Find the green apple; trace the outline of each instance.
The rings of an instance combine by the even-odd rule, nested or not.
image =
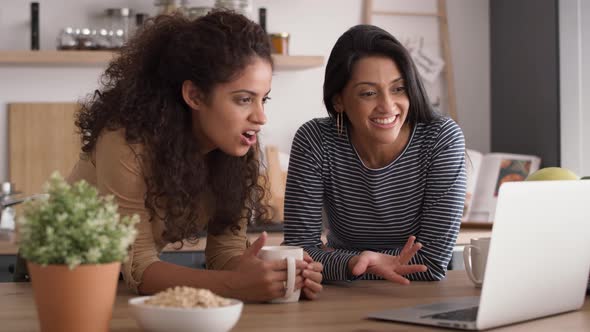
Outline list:
[[[525,180],[530,181],[555,180],[577,180],[580,178],[573,172],[565,168],[555,167],[546,167],[548,168],[543,168],[529,175]]]

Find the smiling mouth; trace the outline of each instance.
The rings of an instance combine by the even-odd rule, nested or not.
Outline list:
[[[391,125],[398,119],[399,115],[393,115],[395,116],[386,117],[374,118],[370,119],[370,121],[378,125],[383,126],[389,126]]]

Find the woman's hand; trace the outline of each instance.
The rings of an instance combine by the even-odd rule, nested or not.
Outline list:
[[[310,300],[314,300],[318,297],[320,292],[323,290],[323,286],[321,284],[322,280],[322,276],[323,266],[320,262],[314,262],[307,252],[304,252],[304,261],[308,263],[307,268],[303,270],[302,274],[303,278],[303,286],[302,290],[305,297]]]
[[[233,297],[247,301],[267,301],[284,296],[286,291],[285,284],[288,274],[286,260],[265,261],[257,257],[257,254],[264,245],[266,241],[267,235],[265,231],[250,247],[246,249],[235,269],[232,271],[232,275],[225,284],[228,289],[228,293]],[[304,261],[296,261],[296,274],[295,289],[299,289],[303,287],[303,278],[301,275],[301,271],[308,267],[308,263]]]
[[[374,274],[384,278],[390,281],[406,285],[410,283],[408,279],[402,276],[409,274],[419,272],[425,272],[428,268],[424,265],[408,265],[412,257],[419,251],[422,246],[420,243],[414,243],[416,238],[411,235],[398,257],[370,251],[364,251],[358,256],[353,257],[349,262],[348,267],[352,274],[356,276],[366,273]]]

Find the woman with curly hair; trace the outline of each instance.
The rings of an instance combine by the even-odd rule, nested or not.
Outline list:
[[[123,269],[124,278],[129,287],[140,293],[149,294],[177,285],[183,285],[209,289],[220,295],[254,301],[275,299],[284,295],[284,284],[287,274],[285,261],[264,262],[255,256],[266,240],[266,232],[250,246],[246,236],[247,220],[262,220],[267,210],[264,203],[265,189],[259,184],[260,166],[257,134],[266,121],[264,106],[269,97],[272,74],[272,61],[268,39],[260,26],[241,15],[225,11],[218,11],[193,21],[180,16],[160,16],[148,22],[111,63],[102,77],[102,86],[82,108],[76,122],[82,138],[82,155],[69,178],[70,182],[84,179],[97,187],[101,193],[114,195],[122,215],[138,214],[141,218],[137,236]],[[206,258],[208,270],[192,269],[160,261],[158,255],[166,244],[196,241],[205,228],[207,232]],[[309,298],[315,298],[321,290],[321,265],[308,258],[297,263],[297,268],[305,271],[298,276],[297,284]]]

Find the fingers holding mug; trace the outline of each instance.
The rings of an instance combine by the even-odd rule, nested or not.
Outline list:
[[[282,303],[295,302],[299,301],[301,290],[304,286],[304,279],[301,272],[307,268],[308,264],[304,259],[303,250],[302,248],[291,246],[265,246],[260,249],[258,257],[270,264],[272,269],[277,272],[276,276],[281,278],[280,285],[282,294],[269,302],[275,303]]]

